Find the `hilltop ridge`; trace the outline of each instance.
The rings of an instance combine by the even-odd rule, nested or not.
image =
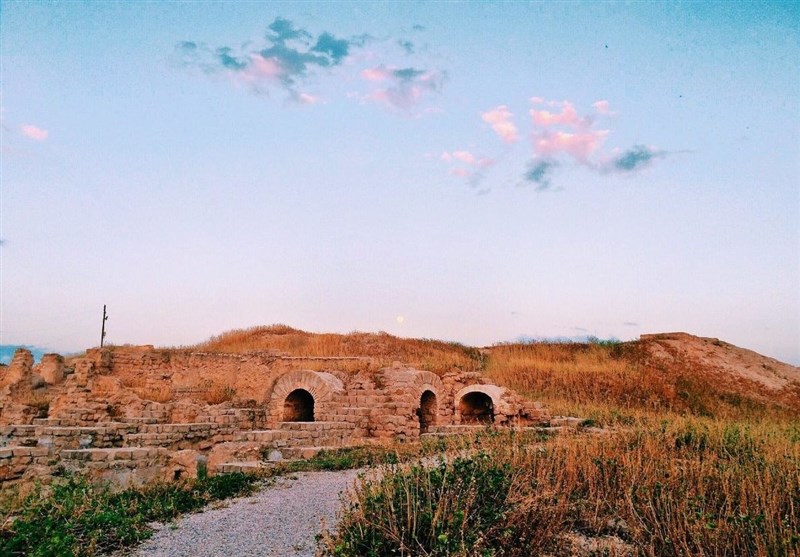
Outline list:
[[[683,332],[645,334],[633,341],[554,342],[506,343],[483,347],[471,347],[458,343],[427,339],[402,338],[386,333],[353,332],[348,334],[307,332],[284,325],[269,325],[226,332],[184,349],[232,353],[265,352],[294,356],[359,356],[369,358],[379,365],[400,361],[439,373],[455,368],[483,373],[503,384],[536,398],[584,403],[614,404],[626,408],[663,409],[702,414],[756,412],[771,409],[800,413],[800,368],[714,338],[702,337]]]

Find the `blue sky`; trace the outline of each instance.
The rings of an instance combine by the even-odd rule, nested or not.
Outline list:
[[[634,338],[641,333],[677,330],[719,338],[800,364],[800,12],[788,3],[184,3],[8,2],[2,4],[2,301],[1,344],[30,344],[67,353],[98,344],[101,306],[109,305],[108,340],[118,343],[187,344],[228,329],[278,322],[316,331],[371,330],[484,344],[525,336]]]

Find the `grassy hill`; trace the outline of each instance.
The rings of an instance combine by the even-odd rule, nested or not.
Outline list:
[[[368,356],[378,366],[400,361],[441,374],[453,368],[482,372],[498,383],[512,388],[529,397],[547,402],[555,412],[588,416],[603,420],[624,419],[638,412],[672,412],[735,418],[771,415],[790,417],[800,414],[800,369],[719,340],[678,333],[644,335],[640,340],[627,342],[599,341],[583,343],[542,342],[503,344],[481,348],[429,339],[406,339],[383,333],[354,332],[349,334],[311,333],[279,324],[227,332],[189,348],[197,350],[234,353],[251,352],[270,352],[293,356]]]

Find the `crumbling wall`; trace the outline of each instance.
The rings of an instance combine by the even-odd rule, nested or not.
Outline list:
[[[58,355],[47,355],[37,367],[29,351],[19,351],[0,377],[0,449],[0,483],[47,473],[56,464],[122,483],[194,473],[199,463],[215,466],[217,470],[236,470],[254,463],[231,461],[306,457],[323,448],[345,446],[370,440],[413,439],[430,431],[438,433],[490,423],[499,426],[522,426],[547,419],[546,410],[505,388],[490,384],[478,373],[454,370],[441,376],[399,364],[375,372],[368,365],[356,372],[336,368],[339,358],[292,358],[266,354],[225,354],[162,350],[144,347],[89,349],[84,356],[66,361]],[[18,401],[45,394],[47,408],[32,411]],[[301,369],[311,359],[316,366],[325,370]]]

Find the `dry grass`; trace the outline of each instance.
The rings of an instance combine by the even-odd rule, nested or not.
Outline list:
[[[19,403],[25,406],[36,409],[41,414],[47,415],[51,401],[52,395],[48,395],[47,393],[37,392],[32,392],[27,394],[26,394],[20,398]]]
[[[489,352],[485,372],[492,380],[548,404],[555,413],[603,415],[607,418],[614,414],[631,416],[643,412],[649,413],[670,412],[733,418],[767,416],[790,417],[800,412],[800,400],[792,392],[798,388],[793,384],[778,396],[765,391],[762,385],[739,378],[733,380],[677,359],[670,366],[649,357],[645,345],[637,341],[624,343],[537,343],[494,346]]]
[[[160,403],[164,403],[171,402],[174,398],[173,390],[171,385],[166,384],[154,385],[150,384],[142,387],[134,388],[133,390],[135,394],[144,400]]]
[[[236,389],[229,385],[215,383],[211,383],[203,393],[201,398],[205,403],[213,405],[220,404],[231,400],[235,397]]]
[[[189,348],[211,352],[242,353],[259,351],[299,357],[366,357],[374,360],[374,365],[383,366],[399,361],[440,373],[456,368],[467,371],[481,370],[482,358],[479,350],[454,343],[425,339],[403,339],[383,332],[377,333],[354,332],[346,335],[329,333],[317,334],[302,331],[283,325],[272,325],[228,332]]]
[[[692,360],[673,350],[667,359],[656,359],[649,353],[652,341],[614,342],[505,344],[482,349],[428,339],[404,339],[384,333],[316,334],[298,330],[283,324],[228,332],[188,349],[232,353],[263,352],[300,357],[363,358],[358,359],[303,361],[301,366],[312,369],[335,369],[352,372],[377,370],[398,361],[440,374],[455,370],[483,372],[492,380],[548,404],[554,413],[579,415],[613,421],[622,416],[627,420],[635,420],[640,413],[676,412],[707,416],[752,417],[767,416],[790,417],[800,412],[800,384],[791,384],[780,392],[770,391],[760,384],[729,373],[719,373]],[[659,347],[670,352],[671,347]]]
[[[796,425],[746,424],[699,418],[671,418],[651,428],[622,431],[612,435],[560,437],[537,445],[517,434],[491,434],[474,440],[471,456],[436,466],[409,465],[390,468],[380,479],[362,482],[352,505],[345,511],[336,533],[325,540],[326,554],[341,557],[376,555],[526,556],[534,554],[570,555],[568,537],[576,533],[595,539],[614,534],[633,556],[793,556],[800,550],[800,432]]]

